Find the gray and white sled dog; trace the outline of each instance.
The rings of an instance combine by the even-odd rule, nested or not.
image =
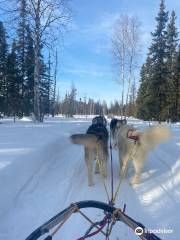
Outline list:
[[[94,185],[93,180],[93,163],[95,159],[96,161],[95,173],[100,173],[101,169],[101,173],[103,177],[107,177],[107,170],[108,150],[108,132],[106,128],[103,124],[99,123],[95,123],[97,124],[93,124],[90,126],[85,134],[75,134],[70,137],[71,138],[71,142],[75,144],[79,144],[84,146],[85,160],[87,166],[88,174],[88,185],[90,186]],[[99,163],[100,165],[100,169],[99,168]],[[99,161],[96,160],[98,159]]]
[[[125,125],[119,122],[118,122],[111,128],[111,132],[114,144],[117,148],[119,152],[120,172],[120,177],[124,177],[128,164],[129,160],[132,160],[135,172],[135,174],[132,179],[131,182],[132,185],[137,184],[140,182],[141,171],[146,160],[149,152],[154,148],[160,144],[166,141],[170,138],[171,134],[170,130],[168,127],[160,125],[149,127],[142,132],[136,129],[132,126]]]

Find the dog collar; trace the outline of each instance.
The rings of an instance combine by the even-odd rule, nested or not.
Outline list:
[[[135,134],[136,130],[134,129],[129,129],[127,132],[127,138],[131,139],[135,141],[135,144],[138,140],[139,142],[139,136],[136,132]]]

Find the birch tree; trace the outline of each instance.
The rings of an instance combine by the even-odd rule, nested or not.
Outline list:
[[[129,98],[129,93],[135,74],[137,67],[138,58],[140,53],[140,23],[137,17],[132,16],[132,17],[125,15],[121,15],[116,21],[114,27],[114,29],[112,37],[112,52],[113,58],[118,75],[118,79],[117,82],[122,85],[121,109],[121,116],[125,115],[126,117],[126,109],[124,109],[124,105],[129,103],[128,102]]]
[[[68,4],[68,0],[28,0],[27,6],[27,10],[31,27],[34,37],[34,50],[35,58],[34,81],[34,113],[36,121],[40,121],[40,94],[39,90],[40,78],[40,59],[41,49],[42,45],[49,45],[50,43],[49,41],[55,40],[54,37],[56,36],[57,30],[62,30],[67,24],[70,18]]]

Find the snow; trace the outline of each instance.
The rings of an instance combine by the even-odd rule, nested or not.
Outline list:
[[[79,116],[74,119],[65,119],[60,116],[55,118],[46,118],[44,123],[33,123],[27,119],[19,120],[15,123],[10,119],[1,120],[0,129],[0,187],[1,191],[0,202],[0,239],[7,240],[23,240],[34,230],[53,216],[73,202],[84,200],[92,200],[107,201],[107,200],[100,175],[94,175],[95,183],[93,187],[87,187],[87,172],[84,160],[83,147],[71,144],[69,140],[69,136],[74,133],[84,133],[91,122],[92,117],[83,118]],[[138,221],[142,223],[150,229],[172,229],[174,233],[156,234],[163,239],[177,240],[180,234],[179,224],[180,220],[179,212],[180,208],[180,124],[169,125],[173,134],[171,140],[165,144],[161,145],[156,149],[150,153],[149,158],[144,168],[141,184],[133,188],[129,185],[129,181],[133,174],[133,167],[128,170],[126,178],[121,185],[119,194],[116,202],[116,206],[122,208],[125,202],[127,206],[126,213]],[[63,227],[54,239],[76,239],[84,234],[88,228],[89,224],[79,214],[74,214]],[[113,229],[112,234],[110,239],[118,240],[119,239],[138,239],[123,223],[117,223]],[[119,181],[117,151],[113,150],[114,182],[116,187]],[[103,212],[98,210],[89,209],[84,211],[90,217],[94,220],[101,220],[103,217]],[[131,118],[127,122],[142,129],[148,126],[149,122],[144,122],[140,120]],[[106,181],[110,192],[110,160],[109,162],[108,177]],[[104,236],[98,235],[96,239],[104,239]]]
[[[21,121],[30,122],[32,122],[32,119],[29,117],[23,117],[19,120]]]

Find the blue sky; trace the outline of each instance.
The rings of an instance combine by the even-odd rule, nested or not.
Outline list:
[[[142,52],[140,62],[143,63],[147,49],[151,40],[150,32],[154,31],[156,23],[155,20],[159,7],[159,0],[77,0],[72,0],[72,6],[74,17],[69,31],[65,35],[63,48],[59,48],[59,52],[58,81],[58,85],[61,98],[63,97],[67,89],[69,89],[73,81],[78,91],[77,98],[83,98],[85,96],[102,100],[104,99],[108,102],[112,101],[116,99],[120,100],[121,92],[121,86],[117,84],[115,80],[116,76],[112,68],[111,45],[111,38],[113,25],[119,14],[137,15],[141,23],[141,36]],[[167,10],[172,11],[173,8],[177,15],[177,26],[180,30],[180,0],[166,0],[166,6]]]

